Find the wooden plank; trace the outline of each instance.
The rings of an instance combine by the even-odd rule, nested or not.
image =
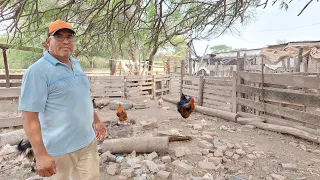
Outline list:
[[[21,117],[16,117],[12,118],[0,118],[0,128],[9,127],[20,126],[22,125],[22,121]]]
[[[271,84],[277,84],[281,85],[299,87],[303,88],[320,89],[320,78],[316,77],[302,76],[297,75],[277,74],[264,74],[264,83]],[[250,81],[257,82],[261,83],[261,74],[259,73],[239,72],[238,71],[239,76],[240,76],[247,81]]]
[[[223,80],[211,79],[205,78],[206,82],[206,84],[220,85],[223,86],[232,86],[232,81],[228,80]]]
[[[285,107],[281,107],[265,103],[265,104],[259,102],[255,102],[251,100],[237,97],[237,102],[238,104],[262,111],[266,111],[268,113],[277,115],[293,119],[297,121],[298,121],[311,124],[314,125],[320,126],[320,116],[318,115],[313,114],[301,111],[300,111]],[[265,110],[264,108],[265,105]]]
[[[169,77],[167,78],[161,78],[155,79],[156,82],[161,81],[168,81],[172,79]]]
[[[232,111],[228,108],[216,106],[211,104],[203,103],[203,106],[206,107],[207,107],[220,110],[225,111],[231,112]]]
[[[204,89],[204,93],[209,94],[213,94],[227,97],[231,97],[232,96],[232,92],[230,91],[224,91],[214,90],[208,89]]]
[[[169,91],[169,88],[165,88],[163,89],[159,89],[155,90],[156,93],[160,92]]]
[[[301,104],[308,106],[320,106],[320,95],[307,93],[303,93],[293,92],[291,91],[272,88],[268,88],[264,87],[264,98],[267,99],[280,101],[284,101],[292,103]],[[260,88],[252,87],[245,85],[239,85],[241,84],[237,85],[237,92],[246,93],[244,94],[250,95],[261,96],[261,90]]]
[[[228,97],[226,97],[214,95],[204,93],[203,97],[204,99],[208,99],[214,101],[226,102],[230,102],[230,103],[232,102],[232,98]]]
[[[21,83],[10,83],[10,87],[21,87]],[[0,87],[6,87],[6,83],[0,83]]]
[[[204,99],[203,102],[205,103],[214,105],[219,106],[231,108],[231,103],[229,102],[213,101],[209,99]]]
[[[237,79],[237,72],[234,71],[233,73],[232,86],[232,111],[233,113],[237,113],[237,109],[236,96],[237,92],[236,94],[237,89],[236,91]]]
[[[199,87],[198,86],[190,85],[183,84],[183,88],[192,90],[197,91],[198,91]]]
[[[9,75],[10,79],[17,79],[21,80],[23,76],[24,75],[19,75],[21,74],[17,75]],[[0,79],[6,79],[6,78],[5,74],[0,74]]]
[[[232,86],[227,86],[213,85],[206,84],[205,83],[204,88],[208,89],[217,90],[230,91],[231,93],[232,89]]]

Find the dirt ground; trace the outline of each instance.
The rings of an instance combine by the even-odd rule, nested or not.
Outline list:
[[[158,165],[162,164],[161,169],[170,173],[168,179],[179,180],[232,179],[234,180],[247,179],[257,180],[264,179],[270,180],[275,179],[303,180],[301,179],[314,180],[320,180],[320,149],[318,145],[309,142],[292,136],[258,129],[251,126],[245,126],[214,117],[208,116],[194,112],[187,120],[183,119],[177,111],[175,105],[165,102],[162,107],[158,107],[156,100],[147,100],[147,109],[131,109],[127,111],[129,118],[135,120],[136,124],[130,124],[130,128],[123,131],[119,135],[130,137],[130,136],[141,137],[152,136],[154,132],[171,130],[178,131],[182,134],[191,136],[192,140],[188,141],[170,142],[168,152],[164,153],[159,153],[152,161]],[[0,179],[6,180],[21,179],[26,179],[37,174],[30,172],[30,167],[26,168],[22,167],[21,160],[18,154],[1,156],[0,159]],[[127,167],[124,162],[116,168],[118,168],[115,173],[108,173],[108,167],[115,163],[103,163],[100,168],[101,174],[101,180],[115,180],[120,179],[121,170]],[[127,179],[141,180],[144,179],[162,179],[158,173],[146,172],[140,172],[139,167],[134,170],[134,176]],[[107,107],[97,110],[102,121],[107,122],[111,121],[117,122],[116,112]],[[182,173],[174,163],[167,163],[162,162],[162,156],[170,156],[172,161],[179,160],[193,167],[185,173]],[[149,130],[144,129],[139,121],[157,120],[159,127]],[[211,163],[205,167],[199,162],[212,162],[214,155],[223,160],[221,165],[213,167]],[[223,156],[214,153],[218,147],[223,145],[227,148],[223,150]],[[119,129],[108,131],[113,133],[120,132],[122,128],[116,127],[110,127]],[[146,154],[137,154],[137,157],[143,158],[147,156]],[[1,130],[1,132],[6,132],[14,129]],[[176,155],[182,150],[182,155]],[[214,151],[207,151],[208,148]],[[120,156],[127,156],[124,153]],[[208,143],[203,144],[204,140]]]

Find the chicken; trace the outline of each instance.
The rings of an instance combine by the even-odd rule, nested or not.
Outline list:
[[[96,108],[97,108],[97,106],[95,102],[95,99],[92,99],[93,107]]]
[[[161,96],[160,97],[158,101],[158,106],[162,106],[163,102],[163,100]]]
[[[19,152],[24,153],[25,157],[30,160],[33,164],[33,166],[31,166],[31,170],[32,172],[36,172],[36,168],[35,163],[36,165],[36,160],[34,154],[31,143],[29,142],[31,141],[28,141],[22,145],[23,140],[18,144],[17,149]]]
[[[177,109],[179,113],[180,113],[182,117],[186,119],[187,118],[189,117],[192,112],[193,112],[195,107],[194,102],[194,98],[192,97],[186,98],[186,96],[182,93],[180,100],[177,104]]]
[[[118,116],[119,120],[119,121],[123,122],[129,119],[128,118],[128,117],[126,112],[122,106],[123,105],[119,104],[118,107],[116,115]]]

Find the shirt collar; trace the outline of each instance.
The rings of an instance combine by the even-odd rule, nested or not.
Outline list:
[[[45,50],[44,57],[45,59],[53,65],[57,65],[58,63],[62,64],[62,63],[51,55],[48,50],[46,52]],[[69,57],[72,63],[73,64],[77,62],[77,60],[71,56]]]

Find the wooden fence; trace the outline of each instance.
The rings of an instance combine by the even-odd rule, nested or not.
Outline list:
[[[265,74],[259,73],[241,72],[242,71],[236,73],[237,79],[243,79],[242,83],[237,80],[236,89],[236,102],[239,106],[236,111],[246,112],[266,117],[278,123],[287,124],[303,125],[304,126],[316,129],[320,129],[320,80],[317,76],[282,74]]]

